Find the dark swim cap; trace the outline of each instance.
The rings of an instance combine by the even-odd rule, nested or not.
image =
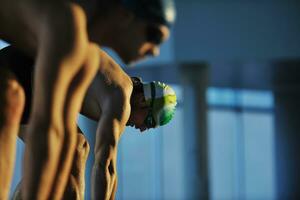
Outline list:
[[[128,9],[132,11],[135,15],[142,19],[146,20],[148,22],[161,24],[165,25],[169,27],[174,23],[176,15],[175,5],[173,0],[121,0],[122,4]]]

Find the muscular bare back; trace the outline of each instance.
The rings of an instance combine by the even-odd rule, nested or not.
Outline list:
[[[44,19],[42,18],[43,12],[43,8],[42,4],[46,1],[26,0],[0,0],[1,7],[0,8],[0,37],[1,39],[13,44],[19,48],[23,49],[25,51],[29,51],[33,52],[37,47],[38,32],[40,25]]]

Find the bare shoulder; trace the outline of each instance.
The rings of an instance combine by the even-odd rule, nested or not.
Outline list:
[[[106,116],[106,117],[118,119],[119,123],[126,124],[130,113],[130,99],[133,87],[131,79],[113,59],[97,46],[92,45],[93,53],[90,53],[89,56],[93,56],[93,54],[97,53],[99,57],[99,65],[98,72],[91,84],[86,94],[81,112],[83,114],[87,116],[92,119],[97,120],[101,117]]]
[[[102,50],[100,50],[100,61],[99,72],[104,79],[106,83],[105,83],[110,92],[116,93],[120,91],[130,96],[133,88],[132,82],[130,77],[124,71],[120,66],[120,65],[115,62],[111,57]]]
[[[91,108],[93,102],[93,108],[100,108],[102,114],[107,113],[118,118],[123,119],[127,119],[130,108],[130,98],[133,88],[132,83],[130,78],[114,60],[102,50],[99,47],[99,57],[100,59],[99,70],[96,76],[88,90],[87,94],[88,98],[85,98],[85,105],[87,105]],[[85,109],[88,111],[96,111],[97,109]],[[95,99],[92,103],[91,99]]]

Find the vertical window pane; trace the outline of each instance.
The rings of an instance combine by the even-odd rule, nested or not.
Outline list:
[[[273,158],[274,152],[273,142],[274,138],[273,121],[273,117],[269,114],[244,113],[243,116],[245,136],[245,166],[246,194],[249,199],[274,199],[274,172],[274,162]]]
[[[122,159],[118,166],[119,178],[120,178],[119,187],[121,194],[117,195],[122,199],[148,199],[146,198],[155,199],[155,180],[157,179],[156,172],[157,169],[155,157],[155,143],[157,139],[161,133],[158,131],[151,131],[145,134],[141,134],[136,130],[132,128],[128,128],[122,136],[122,138],[119,144],[119,159]]]
[[[211,196],[215,199],[275,199],[274,184],[275,180],[274,171],[274,155],[273,142],[274,138],[273,121],[273,94],[269,91],[257,91],[211,88],[207,92],[207,99],[210,106],[209,113],[209,140],[211,187]]]
[[[163,141],[162,146],[163,148],[161,153],[162,155],[162,161],[163,166],[162,173],[162,182],[163,192],[162,196],[157,199],[165,199],[180,200],[184,199],[184,169],[183,150],[184,146],[183,142],[184,140],[185,134],[183,130],[183,111],[181,108],[177,108],[177,110],[173,120],[169,124],[162,128],[163,132],[162,133],[162,137]]]
[[[234,112],[226,111],[215,111],[213,110],[209,112],[208,119],[209,123],[208,127],[209,133],[209,150],[210,179],[210,192],[213,199],[232,199],[236,196],[235,185],[236,168],[235,143],[235,139],[237,131],[236,122],[236,115]]]

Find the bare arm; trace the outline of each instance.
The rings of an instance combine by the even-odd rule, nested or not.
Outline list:
[[[129,100],[125,103],[118,98],[114,98],[114,100],[109,102],[108,108],[105,113],[103,113],[98,125],[95,148],[95,161],[93,169],[92,182],[92,199],[101,199],[106,200],[113,199],[115,195],[117,184],[117,172],[116,168],[117,154],[117,147],[120,136],[124,129],[129,116],[130,111]]]
[[[41,26],[40,34],[34,79],[34,86],[33,105],[28,130],[26,137],[27,144],[25,149],[24,166],[24,184],[22,196],[26,199],[47,199],[51,192],[55,178],[62,174],[58,169],[63,143],[69,142],[70,146],[70,151],[74,152],[76,143],[76,135],[71,133],[66,142],[66,133],[76,131],[75,117],[66,119],[70,111],[65,109],[68,105],[67,98],[69,94],[70,86],[77,73],[81,70],[83,62],[85,58],[88,45],[85,24],[85,17],[83,12],[79,7],[72,4],[65,5],[48,6],[46,10],[44,22]],[[62,190],[67,180],[61,180]],[[71,169],[66,164],[66,166],[68,172]]]
[[[102,145],[101,149],[97,150],[96,156],[95,163],[93,167],[92,184],[93,184],[92,189],[93,199],[95,199],[108,200],[112,194],[114,184],[117,178],[116,173],[116,167],[117,145],[117,141],[111,141],[111,143],[106,142],[108,143]]]
[[[111,200],[115,200],[115,195],[117,191],[117,184],[118,180],[116,177],[116,179],[113,186],[112,193],[110,199]]]

